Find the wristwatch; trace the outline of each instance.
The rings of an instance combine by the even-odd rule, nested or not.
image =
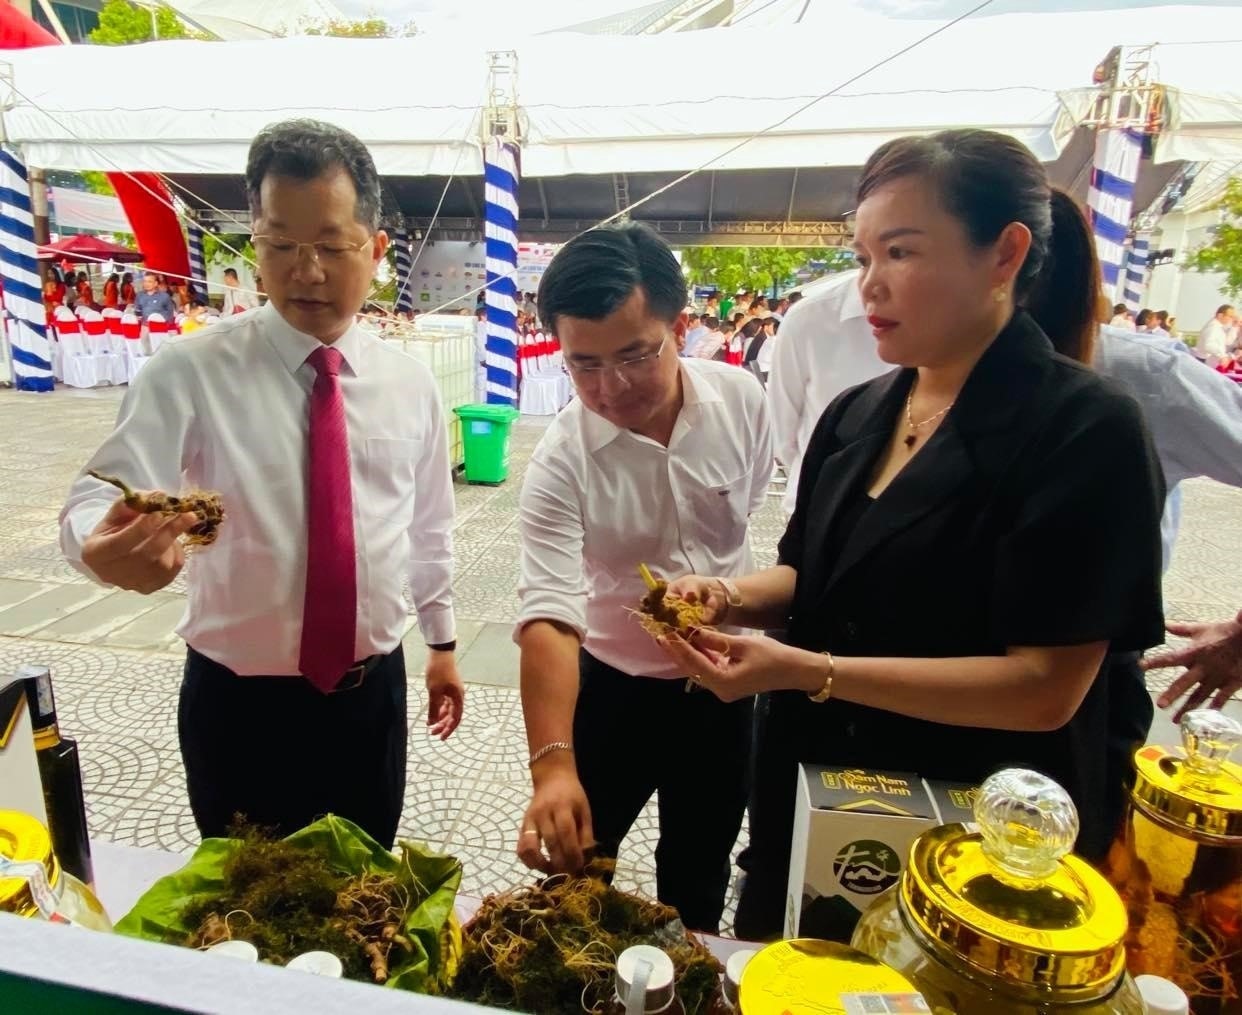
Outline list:
[[[717,576],[712,579],[718,583],[725,594],[726,604],[727,608],[724,616],[727,616],[728,612],[733,609],[742,607],[743,603],[742,597],[738,586],[731,580],[722,576]]]

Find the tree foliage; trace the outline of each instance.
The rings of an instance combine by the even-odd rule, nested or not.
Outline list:
[[[1191,255],[1188,261],[1188,266],[1200,272],[1219,272],[1225,275],[1224,289],[1231,298],[1236,299],[1242,296],[1242,178],[1234,178],[1228,182],[1225,193],[1220,205],[1225,214],[1225,221],[1213,228],[1213,238],[1211,242]]]
[[[355,20],[332,19],[324,20],[303,20],[299,26],[299,33],[311,36],[327,36],[343,38],[388,38],[409,37],[417,34],[417,27],[412,21],[399,26],[393,25],[378,16],[372,14],[366,18]]]
[[[99,26],[90,32],[91,42],[102,45],[122,45],[152,41],[155,37],[161,40],[199,38],[206,38],[200,33],[194,32],[185,25],[171,8],[162,4],[153,9],[140,7],[126,0],[109,0],[99,12]]]
[[[798,272],[812,262],[826,262],[825,271],[841,270],[849,264],[848,254],[837,248],[745,247],[703,246],[683,250],[683,261],[695,282],[704,285],[713,285],[722,293],[730,294],[742,289],[770,292],[789,287]]]
[[[100,171],[84,170],[79,173],[85,183],[88,192],[98,195],[109,196],[115,196],[115,191],[110,182],[107,173]]]
[[[203,251],[205,265],[220,265],[226,267],[238,268],[243,258],[232,251],[238,251],[253,264],[256,257],[248,234],[218,234],[203,230]]]

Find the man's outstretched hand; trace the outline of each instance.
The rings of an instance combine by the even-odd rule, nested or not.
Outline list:
[[[1169,623],[1166,628],[1171,634],[1191,638],[1190,644],[1177,648],[1169,648],[1149,654],[1143,661],[1143,670],[1179,666],[1187,668],[1159,698],[1157,703],[1162,708],[1168,708],[1183,696],[1187,695],[1174,716],[1174,721],[1179,722],[1184,714],[1200,707],[1211,698],[1210,707],[1219,709],[1242,688],[1242,610],[1233,620],[1216,623]]]

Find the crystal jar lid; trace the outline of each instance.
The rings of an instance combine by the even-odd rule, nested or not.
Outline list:
[[[1135,755],[1137,778],[1132,797],[1142,810],[1191,833],[1215,839],[1242,840],[1242,766],[1229,760],[1230,754],[1242,740],[1242,723],[1218,711],[1205,709],[1186,713],[1181,722],[1182,750],[1155,746],[1141,748]]]
[[[45,876],[45,884],[55,886],[59,878],[59,865],[53,852],[51,837],[47,828],[41,821],[25,813],[11,810],[0,810],[0,855],[16,864],[31,865],[42,869]],[[0,877],[0,911],[25,915],[38,909],[33,891],[28,877]]]
[[[1008,769],[994,774],[982,785],[973,810],[979,828],[952,823],[929,831],[915,840],[901,884],[902,910],[931,948],[973,974],[1022,994],[1071,1003],[1101,997],[1111,991],[1125,971],[1126,910],[1115,890],[1086,862],[1070,854],[1079,829],[1077,811],[1067,793],[1056,782],[1030,770]]]

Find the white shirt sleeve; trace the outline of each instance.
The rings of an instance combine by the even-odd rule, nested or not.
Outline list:
[[[133,380],[121,404],[115,427],[73,483],[60,516],[60,546],[69,564],[95,582],[101,581],[82,561],[82,546],[120,494],[118,489],[86,474],[90,470],[119,478],[136,490],[161,490],[174,493],[181,488],[181,474],[193,456],[192,424],[195,414],[191,384],[175,343],[167,343]]]
[[[776,458],[787,466],[798,459],[800,451],[798,445],[801,416],[807,409],[807,386],[810,374],[809,365],[800,362],[799,350],[810,339],[805,333],[811,326],[814,316],[795,307],[782,324],[774,350],[767,385],[767,393]]]
[[[1171,486],[1185,478],[1203,476],[1237,487],[1242,487],[1242,386],[1185,354],[1172,356],[1169,375],[1161,379],[1161,391],[1164,396],[1164,411],[1158,420],[1152,412],[1149,418]]]
[[[427,404],[430,415],[424,449],[415,466],[415,501],[409,531],[410,551],[409,587],[425,643],[431,645],[447,643],[455,638],[455,619],[452,596],[453,560],[452,532],[455,514],[446,422],[438,389],[429,384]]]
[[[750,515],[754,514],[762,508],[766,499],[774,468],[774,444],[769,412],[761,388],[752,410],[752,417],[755,421],[752,478],[750,501]],[[767,344],[771,344],[774,339],[769,339]]]
[[[522,549],[518,592],[520,603],[515,635],[526,623],[541,619],[557,621],[571,627],[584,642],[587,634],[586,611],[588,588],[583,566],[584,524],[578,488],[569,474],[565,462],[550,454],[536,454],[529,465],[520,496],[519,517]]]

